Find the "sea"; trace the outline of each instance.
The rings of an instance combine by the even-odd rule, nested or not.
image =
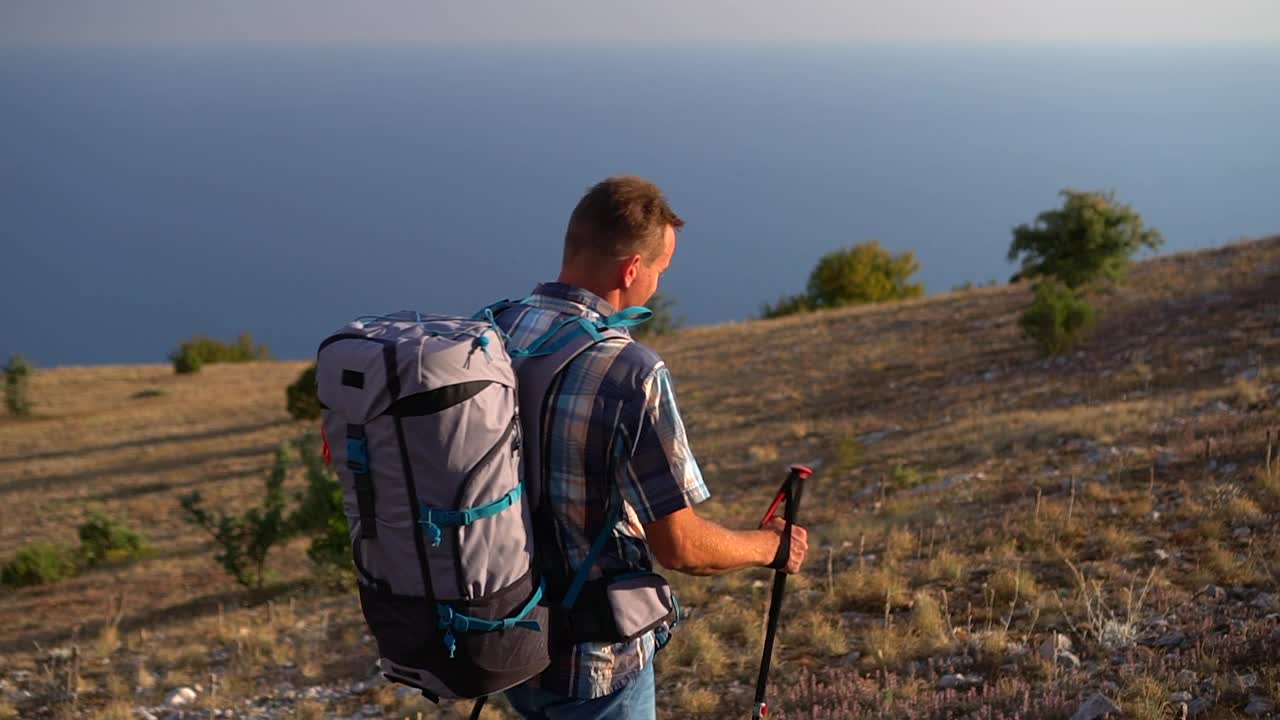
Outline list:
[[[557,274],[564,228],[573,205],[592,183],[614,174],[639,174],[657,182],[687,224],[661,288],[686,326],[741,322],[758,316],[763,304],[802,290],[809,272],[823,254],[869,240],[916,256],[928,293],[1007,279],[1016,269],[1006,258],[1013,228],[1058,205],[1062,188],[1112,191],[1164,234],[1166,254],[1280,232],[1280,48],[1187,46],[688,46],[265,47],[0,49],[0,360],[19,352],[39,366],[161,362],[180,341],[198,333],[228,340],[246,331],[282,359],[312,357],[319,340],[355,316],[404,309],[465,315],[495,299],[520,297]]]

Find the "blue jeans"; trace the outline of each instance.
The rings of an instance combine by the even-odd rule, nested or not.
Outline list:
[[[580,700],[564,696],[538,688],[519,686],[506,691],[506,697],[514,709],[526,720],[650,720],[656,719],[655,698],[655,679],[652,661],[634,678],[626,686],[610,695],[590,700]]]

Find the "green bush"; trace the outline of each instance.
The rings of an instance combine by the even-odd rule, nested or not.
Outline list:
[[[55,582],[75,575],[78,569],[73,551],[63,545],[47,542],[37,542],[22,547],[11,561],[0,568],[0,583],[14,587],[21,587]]]
[[[1035,298],[1031,306],[1024,312],[1019,321],[1019,325],[1024,334],[1033,341],[1044,355],[1053,355],[1066,352],[1083,340],[1091,333],[1095,322],[1095,310],[1071,290],[1053,282],[1041,282],[1035,288]]]
[[[683,319],[675,315],[674,308],[676,302],[660,292],[656,292],[645,305],[653,314],[652,318],[644,324],[629,329],[634,339],[643,339],[649,337],[666,335],[674,332],[683,326]]]
[[[247,588],[261,589],[269,579],[265,565],[268,554],[273,546],[289,538],[289,526],[285,514],[285,497],[283,485],[290,462],[290,455],[287,443],[278,449],[273,467],[265,478],[265,491],[262,505],[250,509],[241,515],[222,512],[211,513],[202,507],[202,497],[197,491],[180,499],[181,506],[186,513],[188,521],[202,528],[211,535],[218,549],[215,557],[227,573]]]
[[[762,307],[761,314],[762,318],[767,319],[781,317],[794,314],[809,312],[816,309],[807,295],[793,295],[781,298],[776,304],[767,304]]]
[[[316,371],[316,365],[313,363],[301,373],[297,380],[286,388],[286,407],[288,412],[294,419],[303,420],[311,420],[318,419],[321,415],[322,408],[317,394]]]
[[[306,488],[297,496],[298,508],[289,518],[293,532],[312,536],[307,555],[319,566],[344,570],[353,570],[351,542],[347,520],[343,507],[343,494],[336,475],[323,458],[318,435],[314,432],[305,434],[298,442],[299,454],[305,470]]]
[[[87,522],[79,526],[78,533],[80,540],[80,555],[84,563],[88,566],[140,557],[147,551],[147,544],[141,535],[124,524],[97,510],[90,510]]]
[[[807,287],[807,295],[816,307],[837,307],[854,304],[875,303],[921,296],[924,292],[923,284],[907,282],[911,276],[921,268],[911,251],[893,255],[876,241],[872,241],[834,252],[822,257],[810,276]]]
[[[809,277],[805,293],[782,298],[776,305],[766,305],[762,310],[763,317],[770,318],[818,309],[890,301],[921,296],[924,292],[923,284],[909,282],[910,277],[921,268],[911,251],[893,255],[875,240],[829,253],[821,258]]]
[[[31,409],[30,401],[28,395],[29,383],[32,370],[31,364],[20,354],[13,354],[4,370],[5,376],[5,398],[8,411],[13,415],[18,417],[29,416]]]
[[[252,336],[248,332],[240,334],[235,343],[227,343],[199,335],[182,342],[178,348],[170,354],[169,358],[173,364],[176,372],[185,374],[197,372],[206,364],[263,360],[270,358],[270,351],[266,345],[254,343]]]
[[[180,374],[189,374],[199,372],[204,363],[201,357],[193,348],[187,347],[183,347],[182,349],[171,354],[170,358],[174,366],[176,372]]]
[[[1157,249],[1164,241],[1158,230],[1146,227],[1140,215],[1128,205],[1117,203],[1113,193],[1088,192],[1065,189],[1059,193],[1064,199],[1062,208],[1041,212],[1034,223],[1020,225],[1013,230],[1014,238],[1008,253],[1008,261],[1021,261],[1021,270],[1012,280],[1043,278],[1053,279],[1073,290],[1099,280],[1117,281],[1121,279],[1132,255],[1143,247]]]

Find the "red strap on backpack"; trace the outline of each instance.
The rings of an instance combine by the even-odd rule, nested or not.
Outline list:
[[[322,454],[326,465],[332,465],[330,446],[323,428],[321,426],[322,448]]]

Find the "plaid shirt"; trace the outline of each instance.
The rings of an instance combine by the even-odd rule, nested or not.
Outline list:
[[[547,498],[554,518],[563,576],[568,579],[584,560],[594,539],[602,532],[610,497],[621,493],[625,509],[589,579],[622,572],[653,569],[643,525],[704,500],[710,495],[690,449],[676,403],[670,373],[658,355],[643,345],[618,340],[599,343],[574,360],[554,382],[549,396],[545,462],[551,471],[546,479]],[[654,631],[628,643],[584,643],[552,649],[552,664],[533,684],[568,697],[588,700],[617,692],[650,663],[657,649]],[[525,303],[534,307],[508,327],[512,347],[525,347],[553,325],[573,315],[600,319],[616,311],[607,302],[587,291],[560,282],[539,285]]]

